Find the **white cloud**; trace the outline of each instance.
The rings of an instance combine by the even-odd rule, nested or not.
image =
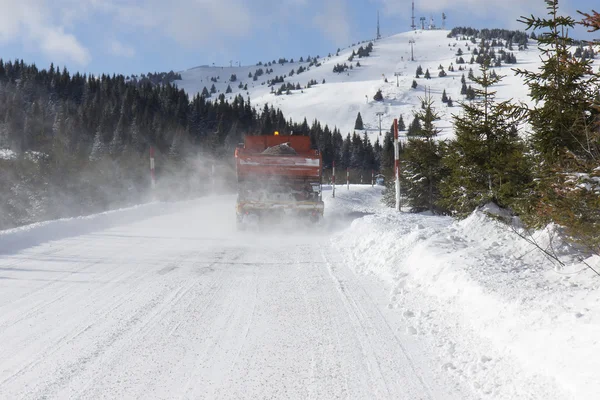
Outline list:
[[[91,56],[88,50],[80,44],[74,35],[63,32],[62,27],[40,27],[38,32],[34,33],[35,38],[39,39],[39,46],[43,52],[57,61],[68,60],[72,61],[80,65],[87,65],[91,60]]]
[[[132,0],[87,0],[94,3],[95,7],[113,15],[116,21],[161,34],[188,48],[203,48],[208,44],[217,46],[231,39],[242,39],[255,32],[268,30],[285,28],[289,22],[297,22],[304,18],[312,22],[332,41],[345,44],[350,35],[350,23],[347,13],[348,0],[282,0],[275,2],[271,0],[175,0],[168,1],[156,0],[136,1]]]
[[[82,65],[88,64],[91,59],[90,53],[75,34],[86,29],[85,24],[93,19],[96,24],[101,21],[114,40],[104,42],[111,54],[122,57],[134,57],[135,49],[120,42],[119,32],[142,32],[149,41],[158,41],[166,38],[187,49],[228,48],[231,41],[244,39],[259,32],[268,35],[261,41],[268,46],[271,35],[294,34],[286,29],[289,24],[309,21],[322,32],[326,38],[337,44],[347,44],[350,37],[350,21],[347,11],[351,0],[251,0],[19,0],[0,0],[0,44],[20,41],[29,48],[37,49],[56,62],[69,61]],[[102,37],[99,41],[101,46],[106,39]]]
[[[73,34],[66,33],[61,25],[55,23],[52,18],[53,13],[46,0],[0,0],[0,43],[7,43],[20,40],[25,44],[35,46],[45,54],[56,61],[71,61],[84,66],[89,63],[91,59],[90,53],[77,39]]]
[[[159,0],[150,0],[139,2],[132,0],[99,2],[92,0],[87,0],[93,2],[96,8],[112,15],[116,24],[125,24],[157,33],[167,37],[188,48],[198,48],[209,44],[221,42],[225,39],[242,38],[249,34],[256,27],[251,10],[247,6],[248,2],[243,0],[173,0],[169,1]]]
[[[124,44],[116,39],[113,39],[109,45],[109,52],[115,56],[131,58],[135,56],[135,49],[130,46]]]

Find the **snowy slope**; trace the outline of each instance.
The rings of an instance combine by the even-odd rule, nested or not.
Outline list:
[[[423,97],[426,86],[430,90],[442,119],[437,126],[443,129],[440,138],[452,137],[451,116],[461,111],[456,101],[453,108],[446,107],[441,101],[443,89],[455,101],[464,99],[460,94],[462,72],[455,63],[455,72],[447,71],[450,64],[456,62],[456,53],[460,47],[463,51],[467,69],[471,67],[477,76],[479,66],[467,64],[472,55],[467,46],[474,50],[472,42],[447,38],[449,31],[440,30],[430,31],[424,30],[398,34],[374,42],[374,50],[368,58],[354,58],[353,65],[360,61],[361,66],[341,74],[333,73],[333,67],[337,64],[352,64],[346,59],[365,42],[340,51],[339,56],[320,57],[321,67],[314,66],[304,73],[286,78],[285,82],[298,83],[303,87],[311,80],[316,80],[319,84],[303,91],[293,91],[291,95],[274,96],[265,82],[275,76],[287,75],[292,69],[297,70],[300,65],[309,66],[298,63],[272,66],[274,72],[270,75],[263,75],[256,83],[248,78],[248,72],[252,73],[259,67],[201,67],[181,72],[183,80],[175,82],[192,96],[211,85],[210,77],[221,77],[215,87],[224,94],[231,73],[236,73],[239,81],[231,85],[233,92],[228,98],[241,93],[245,98],[249,96],[253,104],[260,107],[266,103],[282,109],[286,117],[301,122],[305,116],[310,124],[315,118],[323,124],[340,128],[343,135],[353,131],[356,116],[360,111],[370,136],[374,139],[378,133],[378,121],[377,112],[383,112],[381,128],[385,131],[391,126],[393,119],[402,115],[407,124],[412,118],[412,113],[420,104],[419,97]],[[498,100],[514,99],[528,102],[527,89],[520,78],[514,76],[512,67],[535,69],[540,65],[539,52],[534,41],[530,41],[529,49],[520,52],[515,45],[513,51],[519,63],[515,65],[505,64],[495,71],[507,77],[497,87]],[[429,69],[432,79],[417,78],[418,87],[415,91],[410,88],[419,64],[424,70]],[[385,102],[375,102],[372,97],[381,88]],[[410,39],[415,39],[414,50],[415,61],[410,61]],[[448,75],[442,78],[438,77],[438,65],[443,66]],[[237,88],[240,80],[249,87],[247,92]],[[400,73],[397,87],[395,73]],[[275,84],[276,90],[282,84]]]

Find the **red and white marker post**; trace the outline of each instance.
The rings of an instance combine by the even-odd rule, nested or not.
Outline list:
[[[394,118],[394,142],[395,164],[394,170],[395,176],[396,202],[396,210],[401,211],[400,200],[400,177],[399,154],[399,150],[398,127],[398,120]]]
[[[333,161],[332,176],[332,197],[335,198],[335,161]]]
[[[151,179],[151,183],[152,189],[154,189],[156,185],[155,168],[154,149],[151,145],[150,150],[150,165]]]

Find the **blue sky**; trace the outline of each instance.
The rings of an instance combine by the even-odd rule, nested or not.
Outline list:
[[[116,0],[0,0],[0,59],[20,58],[44,68],[52,62],[70,69],[90,73],[120,73],[125,74],[186,69],[198,65],[229,65],[230,61],[248,64],[284,57],[297,59],[301,56],[324,55],[357,41],[373,38],[375,34],[377,9],[381,16],[381,29],[384,36],[409,30],[411,0]],[[447,13],[447,27],[464,26],[519,29],[523,26],[515,21],[519,16],[534,13],[541,16],[545,12],[543,0],[423,0],[415,2],[416,16],[434,17],[436,24],[441,24],[441,12]],[[575,10],[590,11],[597,2],[590,0],[571,0],[560,3],[563,12],[576,17]],[[588,34],[581,28],[572,34],[579,38],[600,37]]]

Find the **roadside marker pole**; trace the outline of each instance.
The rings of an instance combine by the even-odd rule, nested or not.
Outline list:
[[[398,120],[394,118],[394,141],[395,163],[394,171],[395,175],[396,202],[396,210],[401,211],[400,200],[400,178],[399,155],[399,151],[398,128]]]
[[[332,197],[335,198],[335,161],[333,161],[332,181]]]
[[[154,149],[151,145],[150,150],[150,161],[151,181],[151,185],[152,189],[154,189],[156,185],[155,168]]]
[[[372,187],[374,187],[374,182],[375,184],[374,177],[374,170],[372,170]]]
[[[349,182],[350,184],[349,179],[349,168],[347,168],[347,190],[349,190]]]
[[[211,169],[211,188],[213,193],[215,193],[215,170],[216,172],[215,166],[216,165],[212,164]]]

